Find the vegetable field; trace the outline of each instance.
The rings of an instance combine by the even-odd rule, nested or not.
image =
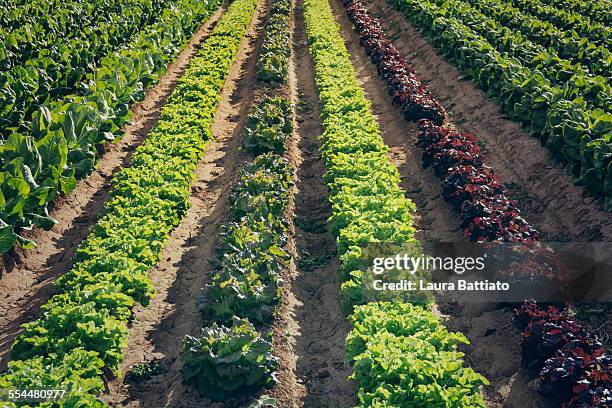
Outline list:
[[[3,0],[0,9],[0,407],[260,408],[417,407],[602,408],[612,406],[612,284],[608,285],[612,235],[612,6],[609,0],[111,0]],[[528,256],[528,261],[505,260],[511,268],[485,274],[488,280],[506,277],[518,295],[507,301],[494,294],[454,291],[463,273],[447,276],[417,265],[407,276],[406,258],[425,257],[450,245],[499,257],[507,247]],[[575,254],[579,274],[596,288],[578,298],[568,295],[579,281],[569,279],[557,243],[598,247],[597,255]],[[555,300],[530,295],[529,285],[555,292]],[[457,251],[444,259],[466,261]]]

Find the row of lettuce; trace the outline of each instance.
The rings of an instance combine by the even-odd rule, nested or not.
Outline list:
[[[565,8],[567,6],[560,7],[545,3],[540,0],[506,0],[507,3],[515,7],[540,19],[551,23],[556,27],[567,32],[571,35],[584,37],[598,45],[604,45],[610,49],[612,38],[612,30],[609,22],[607,25],[593,20],[588,16],[577,11]],[[612,14],[611,10],[607,10],[608,15]]]
[[[77,29],[93,26],[109,18],[109,14],[121,6],[120,2],[116,0],[96,0],[85,3],[75,0],[51,0],[47,1],[41,0],[4,0],[0,6],[1,35],[12,33],[29,33],[34,42],[45,41],[51,41],[55,38],[60,40],[84,35]],[[17,37],[7,45],[12,45],[19,42],[19,37]],[[138,0],[145,7],[145,0]],[[32,52],[34,47],[28,51]]]
[[[288,83],[288,68],[291,51],[290,32],[291,0],[271,0],[256,76],[262,84],[263,95],[253,106],[243,130],[243,149],[257,157],[242,169],[229,197],[229,220],[222,225],[217,260],[209,281],[196,301],[206,323],[199,336],[186,336],[181,351],[183,378],[203,395],[218,401],[256,392],[263,387],[271,387],[276,381],[277,359],[274,355],[270,329],[281,299],[285,273],[290,259],[288,244],[290,225],[288,210],[292,201],[294,169],[282,155],[285,154],[292,131],[293,110],[288,98],[289,88],[276,86]]]
[[[592,1],[586,0],[539,0],[544,4],[557,7],[558,8],[564,8],[588,17],[593,21],[600,22],[608,26],[612,26],[612,12],[607,1],[605,0],[596,0]]]
[[[82,93],[69,95],[63,99],[46,103],[33,114],[30,130],[23,132],[12,132],[0,145],[0,253],[8,252],[16,243],[29,248],[35,244],[19,234],[23,231],[36,226],[46,229],[51,228],[56,222],[48,216],[48,205],[60,194],[67,194],[75,188],[77,179],[85,177],[90,174],[96,163],[101,144],[114,139],[121,134],[121,128],[131,117],[130,105],[143,99],[145,89],[153,84],[200,24],[221,4],[221,0],[178,0],[162,12],[157,22],[141,30],[129,44],[104,56],[95,70],[85,74]]]
[[[596,45],[586,38],[568,31],[561,30],[552,23],[535,17],[509,4],[505,1],[485,0],[481,1],[471,0],[462,0],[472,5],[483,13],[493,18],[502,25],[519,32],[527,39],[555,51],[562,58],[568,59],[574,63],[580,63],[592,73],[601,75],[608,76],[612,59],[609,48],[605,45]]]
[[[466,8],[457,6],[459,0],[452,0],[443,4],[437,1],[390,0],[413,24],[427,33],[430,41],[467,75],[471,77],[501,105],[503,110],[513,119],[519,121],[534,134],[559,158],[567,164],[567,170],[578,178],[578,183],[586,186],[594,195],[604,197],[606,209],[612,209],[612,171],[608,171],[612,163],[610,159],[612,122],[609,88],[600,77],[593,77],[580,72],[580,65],[556,59],[572,55],[591,54],[590,48],[582,51],[560,51],[573,48],[569,45],[539,44],[549,47],[545,55],[547,59],[540,61],[537,53],[532,60],[524,56],[525,64],[506,52],[496,49],[497,44],[503,49],[507,41],[515,42],[512,53],[518,55],[529,36],[525,34],[512,33],[508,28],[499,28],[499,39],[488,41],[483,35],[487,27],[494,28],[489,35],[493,39],[497,34],[498,23],[478,24],[479,13],[455,16]],[[552,71],[563,73],[553,81],[540,71],[558,65],[563,69]],[[609,72],[611,58],[608,51],[599,47],[605,55],[600,63],[604,72]],[[562,85],[552,82],[565,79],[569,80]],[[503,24],[516,21],[509,17]],[[534,63],[539,69],[530,68]],[[479,27],[479,32],[470,27]]]
[[[256,0],[237,0],[229,8],[191,62],[163,110],[159,121],[143,145],[136,150],[130,168],[122,169],[114,179],[111,199],[105,206],[103,216],[77,251],[73,268],[57,281],[59,292],[42,307],[40,318],[23,326],[23,330],[12,346],[8,372],[0,376],[0,388],[66,389],[67,393],[63,401],[46,406],[87,407],[105,406],[95,396],[105,388],[101,376],[119,376],[119,364],[122,359],[122,349],[127,343],[127,325],[135,301],[146,306],[155,292],[147,272],[158,262],[170,232],[179,222],[187,210],[194,171],[212,136],[210,129],[225,79],[256,7]]]
[[[488,9],[482,10],[476,5],[469,4],[469,0],[454,0],[445,2],[440,0],[430,1],[441,9],[444,13],[461,21],[476,34],[482,36],[501,53],[506,53],[510,58],[515,58],[525,67],[539,72],[561,91],[565,98],[570,100],[581,96],[585,99],[586,105],[589,109],[600,108],[606,110],[612,106],[612,89],[608,83],[608,79],[601,75],[595,76],[593,72],[605,75],[609,72],[612,59],[608,51],[602,46],[600,50],[608,56],[602,59],[610,62],[598,64],[602,68],[598,70],[591,69],[592,63],[580,65],[586,61],[572,61],[564,52],[550,45],[536,40],[532,40],[518,29],[513,31],[508,29],[505,20],[495,13],[488,13]],[[595,53],[588,51],[589,58],[594,58]],[[579,51],[575,50],[574,55]]]
[[[321,104],[323,127],[321,154],[326,170],[323,178],[329,188],[332,207],[331,228],[337,239],[338,252],[341,262],[340,272],[344,281],[341,288],[344,305],[353,309],[350,319],[354,327],[347,339],[347,357],[353,366],[358,388],[358,407],[452,406],[457,407],[486,406],[478,388],[488,382],[482,376],[463,366],[463,354],[456,350],[457,345],[469,342],[462,334],[448,332],[430,310],[431,305],[426,299],[421,303],[371,301],[361,292],[364,263],[363,246],[376,242],[418,245],[413,224],[415,207],[400,188],[398,171],[389,161],[386,148],[363,91],[360,87],[327,0],[306,0],[304,10],[309,45],[315,68],[315,78]]]
[[[523,332],[524,339],[522,345],[523,362],[525,366],[539,371],[542,387],[541,391],[562,403],[563,407],[574,408],[605,408],[612,405],[612,357],[605,349],[599,337],[588,327],[580,324],[568,309],[563,306],[539,305],[534,302],[526,302],[515,311],[517,325]]]
[[[539,232],[521,217],[518,202],[507,197],[507,190],[481,153],[477,139],[472,135],[459,132],[449,125],[441,126],[423,116],[419,122],[419,145],[423,150],[423,166],[433,168],[437,176],[442,180],[443,196],[461,215],[465,235],[473,241],[507,241],[528,244],[540,241]],[[533,302],[525,302],[516,312],[518,328],[523,331],[522,358],[524,365],[539,372],[543,392],[564,406],[571,407],[604,407],[612,403],[612,359],[605,351],[600,341],[589,328],[578,323],[566,310],[561,312],[558,308],[539,306]],[[391,95],[396,89],[394,76],[401,77],[409,73],[412,80],[402,91],[414,95],[427,95],[426,100],[435,100],[419,79],[413,69],[397,51],[382,29],[378,20],[374,18],[360,0],[344,0],[348,15],[360,36],[360,41],[381,75],[386,81]],[[545,278],[553,280],[555,271]],[[396,68],[392,72],[388,70],[389,65]],[[418,105],[413,111],[422,111]],[[412,98],[417,105],[421,100]],[[531,273],[531,268],[524,268]]]

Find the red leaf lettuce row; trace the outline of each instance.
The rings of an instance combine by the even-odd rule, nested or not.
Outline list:
[[[439,127],[430,121],[424,120],[419,123],[419,145],[424,149],[423,160],[425,167],[432,166],[439,177],[443,179],[443,197],[452,204],[461,214],[465,236],[474,241],[501,241],[522,242],[539,240],[539,233],[521,217],[517,202],[506,197],[506,189],[500,182],[493,169],[483,164],[483,159],[477,141],[473,135],[458,132],[449,127]]]
[[[523,357],[527,367],[539,369],[543,392],[561,401],[563,407],[587,408],[600,408],[609,407],[612,403],[612,358],[605,351],[597,336],[589,329],[579,324],[566,312],[554,306],[539,306],[534,302],[527,302],[515,311],[517,325],[524,330]]]
[[[377,19],[371,16],[367,8],[359,1],[343,0],[349,17],[360,35],[360,42],[365,48],[366,52],[377,66],[379,74],[387,83],[390,93],[393,97],[393,103],[399,105],[408,120],[429,119],[441,125],[446,115],[444,109],[421,82],[416,73],[408,64],[385,35]]]

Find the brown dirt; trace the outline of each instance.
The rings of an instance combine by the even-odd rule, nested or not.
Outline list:
[[[275,399],[280,407],[287,408],[299,408],[306,392],[305,388],[298,378],[297,371],[296,339],[300,332],[299,322],[295,318],[295,312],[299,302],[293,292],[293,283],[298,276],[296,261],[298,259],[295,239],[296,231],[293,220],[295,215],[297,187],[297,174],[286,216],[289,221],[289,238],[287,247],[291,256],[290,264],[285,272],[281,301],[272,326],[274,351],[275,356],[280,360],[276,376],[278,382],[274,388],[266,393]],[[299,148],[299,126],[296,114],[296,109],[298,102],[297,75],[295,61],[295,52],[296,46],[293,34],[295,27],[295,10],[290,17],[292,53],[289,62],[288,84],[283,90],[283,96],[288,97],[292,105],[292,115],[293,131],[290,139],[287,144],[287,150],[286,157],[296,170],[302,166],[302,154]]]
[[[322,132],[318,99],[314,79],[314,67],[308,50],[303,15],[303,1],[297,0],[295,12],[296,16],[294,36],[295,72],[297,72],[297,116],[299,140],[298,144],[302,157],[302,162],[298,172],[298,190],[295,209],[296,249],[298,254],[297,275],[292,283],[292,298],[294,318],[300,332],[295,334],[296,371],[300,382],[306,390],[306,396],[299,390],[293,394],[300,398],[291,400],[279,399],[279,406],[284,407],[300,406],[317,408],[326,407],[344,407],[354,405],[355,384],[347,380],[352,368],[344,361],[344,341],[351,328],[340,306],[338,263],[334,238],[325,226],[331,213],[327,188],[322,179],[324,170],[319,151],[320,143],[317,139]]]
[[[459,229],[459,217],[443,199],[440,181],[431,170],[423,170],[421,164],[421,150],[415,146],[417,131],[415,123],[406,122],[398,108],[392,105],[390,96],[386,92],[386,84],[378,77],[376,69],[359,44],[359,36],[353,29],[340,0],[330,0],[332,7],[359,79],[378,121],[382,136],[389,148],[392,161],[397,165],[402,178],[401,185],[407,195],[417,206],[417,238],[423,242],[434,240],[445,242],[460,242],[464,240]],[[497,310],[489,305],[460,302],[449,303],[447,298],[439,297],[436,313],[440,315],[449,329],[465,333],[473,344],[465,348],[467,364],[490,380],[492,384],[483,391],[489,407],[542,408],[550,406],[527,381],[534,377],[523,371],[520,362],[519,338],[512,322],[510,310]]]
[[[225,7],[222,7],[205,23],[200,27],[173,63],[169,64],[166,73],[159,78],[159,83],[147,90],[144,101],[134,105],[131,122],[124,127],[125,134],[119,141],[107,144],[97,167],[91,176],[78,182],[77,187],[71,194],[54,202],[50,215],[59,222],[51,231],[34,230],[28,235],[38,243],[37,249],[29,250],[16,249],[14,253],[4,257],[0,270],[0,371],[6,368],[8,351],[22,324],[38,317],[40,308],[55,292],[53,281],[67,271],[72,266],[72,259],[77,247],[87,236],[91,227],[96,223],[111,188],[110,180],[120,168],[128,165],[134,149],[144,141],[149,130],[156,124],[162,108],[195,51],[217,21]]]
[[[228,205],[227,198],[243,163],[248,159],[249,155],[240,149],[242,140],[241,133],[249,107],[259,90],[254,78],[255,65],[261,44],[261,30],[267,9],[262,0],[240,48],[223,89],[212,129],[215,140],[209,144],[205,157],[196,172],[196,181],[192,189],[191,206],[178,228],[172,234],[164,252],[163,261],[149,273],[157,292],[149,307],[136,309],[129,333],[129,344],[125,352],[125,358],[121,365],[121,372],[125,373],[131,365],[158,360],[168,368],[168,372],[141,384],[126,384],[119,378],[108,383],[108,390],[102,398],[110,405],[120,407],[205,407],[238,406],[245,402],[241,399],[224,404],[212,403],[209,399],[200,397],[193,388],[183,384],[181,374],[180,347],[186,334],[196,335],[202,327],[202,320],[196,305],[196,298],[213,270],[208,261],[216,257],[215,248],[219,238],[218,229],[228,217]]]
[[[467,80],[435,50],[431,44],[409,23],[407,19],[384,0],[367,0],[373,14],[380,19],[384,29],[398,50],[405,55],[435,96],[451,113],[453,122],[462,130],[475,134],[483,144],[487,162],[492,166],[505,184],[511,187],[511,194],[519,199],[525,218],[539,228],[545,240],[612,241],[612,214],[602,210],[600,201],[588,196],[583,188],[573,185],[573,177],[567,175],[561,166],[547,159],[549,152],[537,139],[522,131],[519,124],[508,119],[500,110],[499,106],[493,101],[471,81]]]
[[[468,365],[485,376],[492,384],[484,389],[488,407],[501,408],[554,408],[552,401],[538,393],[535,373],[529,372],[522,368],[521,363],[520,335],[514,326],[512,308],[496,309],[494,305],[461,302],[460,297],[458,302],[449,303],[447,298],[443,300],[440,295],[438,299],[439,308],[444,312],[449,314],[443,316],[445,325],[451,330],[461,332],[466,335],[472,343],[463,350],[466,354],[465,360]]]

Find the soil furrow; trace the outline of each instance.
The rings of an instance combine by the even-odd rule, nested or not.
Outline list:
[[[169,65],[166,73],[159,78],[159,83],[147,90],[144,100],[132,107],[133,115],[129,124],[124,127],[125,134],[119,141],[105,145],[105,151],[92,175],[78,182],[77,187],[71,194],[54,201],[50,214],[59,223],[50,231],[35,229],[27,235],[36,241],[39,246],[32,250],[17,249],[13,254],[4,256],[0,273],[0,371],[6,369],[9,349],[15,337],[19,334],[21,324],[38,318],[40,308],[55,292],[53,281],[71,268],[73,255],[78,246],[87,236],[91,227],[96,223],[112,188],[110,181],[118,170],[129,165],[132,153],[145,139],[148,132],[157,123],[161,110],[192,57],[218,20],[226,7],[222,6],[197,31],[175,60]]]
[[[178,228],[172,233],[160,263],[150,274],[157,293],[148,307],[136,309],[129,333],[129,343],[121,369],[124,374],[134,364],[158,361],[167,368],[167,372],[142,383],[134,384],[118,379],[109,382],[107,393],[103,396],[106,402],[118,407],[179,407],[238,406],[244,401],[232,401],[225,405],[212,403],[209,399],[201,397],[193,388],[182,383],[180,349],[185,334],[196,335],[202,327],[203,322],[195,301],[213,269],[209,261],[215,258],[220,226],[229,216],[227,199],[241,167],[250,156],[240,149],[242,139],[241,134],[247,115],[248,109],[259,87],[254,79],[255,66],[261,45],[261,33],[267,9],[265,0],[261,0],[223,88],[212,129],[214,140],[208,145],[206,153],[196,172],[196,180],[192,189],[191,206]]]
[[[319,151],[320,143],[318,138],[322,131],[318,98],[314,80],[314,67],[308,50],[303,13],[303,1],[299,0],[296,6],[296,21],[294,35],[297,77],[298,103],[297,112],[299,147],[303,160],[298,172],[298,192],[296,198],[296,249],[298,254],[297,275],[292,285],[292,292],[297,302],[294,312],[296,321],[299,325],[299,332],[296,336],[297,374],[306,389],[304,400],[287,405],[282,402],[280,406],[301,406],[310,408],[354,406],[355,385],[346,379],[351,373],[351,368],[344,360],[344,345],[350,326],[340,305],[338,261],[335,257],[336,251],[335,239],[325,226],[326,219],[331,215],[331,207],[327,199],[328,192],[322,178],[324,169]]]
[[[421,150],[415,144],[417,137],[416,124],[407,122],[398,108],[393,105],[385,83],[379,77],[375,67],[359,43],[359,36],[353,29],[340,0],[330,0],[336,20],[339,24],[347,47],[352,57],[352,62],[358,74],[359,81],[372,105],[372,109],[377,118],[383,139],[390,149],[390,157],[399,169],[402,179],[401,186],[417,207],[417,238],[421,241],[460,242],[465,241],[460,230],[460,217],[443,198],[440,180],[435,175],[431,169],[423,169],[421,163]],[[473,343],[464,349],[466,363],[489,379],[493,384],[485,389],[485,396],[490,407],[540,408],[549,407],[548,402],[526,383],[534,376],[522,370],[519,359],[507,356],[521,356],[519,336],[513,325],[511,309],[496,310],[493,305],[462,302],[449,302],[448,297],[437,296],[437,312],[448,313],[441,316],[446,326],[451,330],[463,332]]]
[[[265,392],[274,397],[280,407],[287,408],[300,408],[306,391],[297,376],[296,338],[300,330],[299,324],[295,317],[295,311],[299,304],[293,291],[293,283],[298,275],[296,263],[297,257],[297,251],[295,239],[296,233],[294,222],[296,203],[296,196],[298,189],[297,185],[293,188],[291,199],[286,216],[289,221],[289,236],[287,248],[291,256],[289,266],[285,272],[280,303],[272,326],[274,351],[275,356],[280,360],[276,375],[278,382],[272,390]],[[291,136],[287,143],[287,151],[285,156],[295,169],[299,169],[303,162],[302,153],[299,148],[299,125],[296,114],[299,101],[297,84],[298,78],[296,67],[296,36],[294,35],[296,23],[295,0],[293,0],[293,9],[290,20],[291,44],[292,51],[289,61],[288,82],[284,95],[291,101],[293,113],[292,115],[293,131]]]

